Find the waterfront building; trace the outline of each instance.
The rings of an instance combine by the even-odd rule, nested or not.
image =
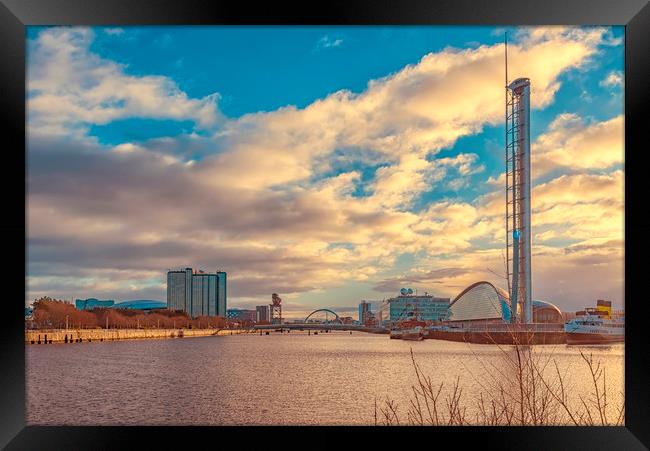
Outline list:
[[[270,323],[271,321],[271,307],[268,305],[262,305],[256,307],[256,322],[259,323]]]
[[[218,316],[225,317],[227,308],[227,283],[226,272],[219,271],[216,273],[217,277],[217,309],[216,313]]]
[[[484,323],[491,322],[502,323],[511,321],[511,311],[509,295],[506,291],[486,281],[481,281],[471,285],[464,290],[453,300],[449,306],[448,322],[479,322]]]
[[[201,270],[196,271],[189,267],[182,270],[172,270],[167,272],[167,309],[187,312],[191,317],[206,316],[226,316],[226,296],[227,292],[226,285],[226,272],[207,273]]]
[[[370,302],[363,300],[358,306],[358,320],[360,324],[364,324],[367,320],[368,319],[368,315],[371,311],[371,306]]]
[[[255,322],[257,321],[257,310],[239,309],[228,309],[226,316],[228,318],[236,321]]]
[[[539,300],[533,300],[533,323],[559,323],[563,324],[565,321],[562,313],[558,307],[551,303]]]
[[[385,324],[389,322],[394,322],[414,316],[418,316],[422,321],[432,321],[436,322],[445,320],[447,316],[450,303],[450,298],[436,297],[427,293],[423,295],[413,294],[412,290],[405,290],[403,289],[399,295],[384,301],[379,310],[378,320],[380,324]]]
[[[99,300],[95,298],[90,298],[86,299],[75,299],[75,307],[79,310],[91,310],[95,308],[107,308],[113,306],[116,302],[113,300]]]
[[[506,291],[486,281],[481,281],[471,285],[461,292],[450,304],[448,321],[452,323],[482,324],[489,323],[512,323],[512,314],[510,298]],[[558,307],[551,303],[535,299],[532,303],[532,318],[534,323],[564,323],[564,316]],[[517,308],[522,308],[520,303]]]
[[[158,309],[163,309],[167,308],[167,304],[164,302],[156,300],[126,300],[121,302],[120,302],[113,305],[109,308],[116,309],[125,309],[146,311]]]

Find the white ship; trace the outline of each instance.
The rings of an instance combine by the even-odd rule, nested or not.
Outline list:
[[[585,311],[579,312],[577,317],[567,322],[564,327],[566,335],[567,344],[597,344],[620,343],[624,342],[625,330],[625,323],[623,315],[612,316],[611,309],[611,302],[607,301],[599,300],[596,309],[592,308],[586,308]]]

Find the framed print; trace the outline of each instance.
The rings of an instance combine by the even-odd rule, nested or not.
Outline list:
[[[427,444],[447,438],[480,448],[489,440],[503,448],[645,449],[650,441],[646,427],[649,401],[642,332],[646,309],[641,288],[647,225],[642,205],[641,118],[647,107],[649,6],[643,2],[494,2],[441,4],[422,1],[328,3],[314,11],[282,3],[253,6],[223,2],[152,2],[2,1],[3,119],[7,138],[5,191],[8,293],[2,341],[2,445],[10,449],[78,449],[141,446],[185,447],[198,440],[256,447],[290,439],[295,431],[311,440],[327,426],[362,429],[370,439],[391,433],[391,426],[436,426],[411,428]]]

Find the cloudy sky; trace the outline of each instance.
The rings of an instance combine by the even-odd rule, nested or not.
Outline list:
[[[503,287],[504,209],[504,29],[488,27],[227,27],[27,28],[27,102],[28,149],[27,184],[28,266],[26,304],[43,295],[60,298],[165,299],[166,270],[188,266],[229,273],[229,307],[247,307],[269,303],[272,292],[280,293],[288,316],[299,316],[318,307],[330,307],[343,314],[353,314],[360,299],[379,301],[406,287],[452,298],[473,281],[488,280]],[[531,128],[533,176],[533,298],[551,301],[567,311],[593,305],[598,298],[611,299],[617,308],[623,307],[624,174],[623,95],[623,28],[509,28],[509,78],[531,78]]]

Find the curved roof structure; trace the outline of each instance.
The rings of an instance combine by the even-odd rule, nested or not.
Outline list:
[[[560,309],[552,303],[544,301],[538,300],[533,300],[532,304],[533,310],[533,316],[534,322],[564,322],[562,313]]]
[[[511,316],[511,309],[509,296],[506,291],[486,281],[480,281],[471,285],[461,292],[449,305],[449,321],[499,320],[506,322],[510,322]]]
[[[111,308],[122,309],[152,310],[153,309],[163,309],[167,307],[167,305],[165,302],[154,300],[128,300],[113,305]]]
[[[557,311],[557,313],[561,314],[561,310],[555,305],[549,302],[540,300],[533,300],[533,308],[544,308],[551,309]]]

